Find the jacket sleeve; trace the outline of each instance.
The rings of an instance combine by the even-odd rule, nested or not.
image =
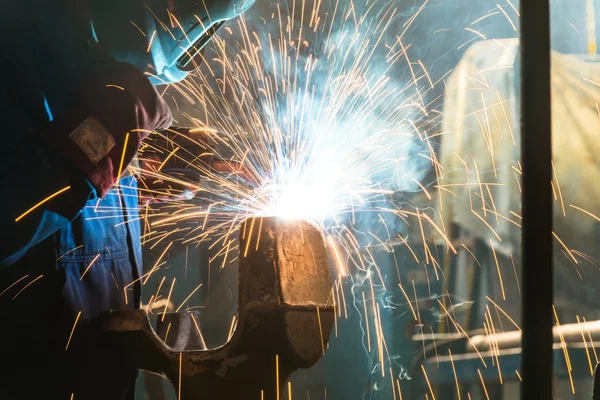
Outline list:
[[[0,95],[0,117],[2,115],[0,155],[0,179],[2,196],[0,214],[1,225],[0,236],[0,266],[10,265],[19,259],[32,247],[44,240],[77,217],[88,200],[95,197],[95,191],[85,178],[71,175],[62,165],[62,161],[44,146],[41,142],[30,117],[17,101],[5,93]]]

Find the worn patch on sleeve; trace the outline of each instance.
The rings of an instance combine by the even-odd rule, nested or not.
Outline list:
[[[92,162],[96,163],[106,156],[115,145],[116,144],[113,136],[103,123],[94,117],[88,117],[84,122],[79,125],[69,136],[86,154]]]

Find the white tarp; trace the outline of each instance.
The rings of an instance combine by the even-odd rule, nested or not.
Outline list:
[[[446,225],[451,221],[470,230],[472,234],[487,241],[492,240],[496,248],[517,254],[520,247],[520,184],[518,98],[514,64],[518,48],[518,40],[482,41],[471,47],[446,82],[446,88],[440,163],[442,167],[439,187],[442,204],[437,206],[444,217]],[[600,60],[552,53],[552,98],[553,154],[556,176],[553,183],[556,195],[554,205],[556,234],[568,248],[598,257],[595,233],[597,220],[585,212],[600,216],[600,83]],[[582,262],[582,257],[573,252],[574,257]]]

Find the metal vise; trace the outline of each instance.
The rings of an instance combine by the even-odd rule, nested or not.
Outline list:
[[[240,237],[239,290],[239,313],[237,326],[229,342],[218,348],[207,350],[177,350],[167,345],[152,328],[146,312],[142,310],[108,312],[103,316],[102,326],[137,368],[160,374],[169,379],[181,399],[222,399],[226,400],[249,399],[279,399],[279,394],[285,390],[286,382],[293,370],[311,367],[324,353],[335,318],[331,297],[332,285],[324,241],[319,231],[310,223],[299,221],[290,222],[269,217],[247,219],[241,228]],[[172,332],[168,335],[181,336],[181,332]]]

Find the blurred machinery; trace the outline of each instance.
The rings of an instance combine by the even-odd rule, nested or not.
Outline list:
[[[439,202],[436,210],[443,218],[458,252],[444,261],[446,284],[443,291],[469,302],[472,306],[460,314],[451,313],[441,321],[435,333],[414,336],[415,356],[410,369],[413,377],[410,398],[421,398],[432,390],[444,392],[443,399],[455,399],[468,392],[472,399],[518,399],[521,356],[521,203],[521,179],[519,113],[519,42],[515,40],[491,40],[477,43],[468,50],[449,78],[446,87],[440,161],[444,168],[437,185]],[[554,228],[555,243],[553,250],[555,282],[554,376],[556,397],[575,399],[590,398],[594,364],[598,364],[600,294],[598,234],[600,205],[597,133],[600,129],[597,101],[600,96],[600,58],[594,55],[578,56],[552,53],[551,88],[552,92]]]

